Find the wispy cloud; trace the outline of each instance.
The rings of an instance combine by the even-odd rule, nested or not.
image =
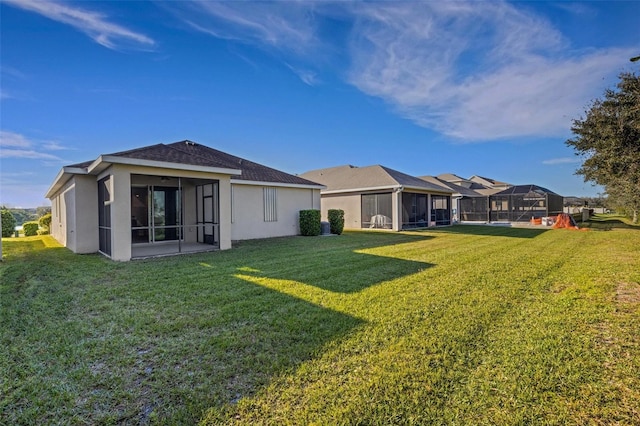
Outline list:
[[[216,37],[254,45],[277,53],[286,65],[306,84],[317,84],[318,63],[344,67],[335,71],[364,93],[383,99],[401,116],[462,142],[527,137],[566,137],[569,133],[572,119],[577,117],[590,100],[602,93],[608,78],[615,76],[633,52],[624,48],[575,50],[568,38],[549,20],[531,8],[508,2],[319,2],[303,1],[281,2],[172,2],[168,7],[194,29]],[[573,13],[587,13],[582,9]]]
[[[71,148],[61,145],[59,142],[55,141],[46,141],[41,144],[42,148],[49,151],[56,151],[67,150],[71,149]]]
[[[313,2],[238,2],[195,1],[165,4],[163,5],[182,17],[185,23],[194,29],[219,38],[234,40],[302,53],[317,41],[315,30],[314,17],[312,11],[315,7]]]
[[[82,8],[74,7],[68,3],[64,3],[53,1],[29,0],[4,0],[5,3],[19,8],[40,14],[48,18],[71,26],[84,33],[103,46],[113,50],[123,47],[151,48],[155,45],[154,40],[147,36],[112,22],[102,13]]]
[[[62,159],[54,155],[46,153],[33,150],[11,149],[2,149],[0,152],[0,157],[5,158],[15,158],[34,159],[51,160],[62,161]]]
[[[555,158],[549,159],[542,161],[542,164],[549,165],[575,164],[582,162],[579,158],[575,157],[562,157],[560,158]]]
[[[399,112],[417,123],[461,140],[476,141],[533,136],[562,136],[569,130],[571,120],[602,86],[602,78],[616,70],[626,56],[621,49],[595,51],[571,57],[566,53],[569,42],[549,23],[540,17],[519,11],[511,4],[494,2],[456,3],[425,2],[417,4],[398,3],[388,4],[383,11],[374,3],[367,9],[359,10],[358,39],[351,47],[354,65],[350,73],[350,81],[365,93],[380,97],[396,107]],[[474,69],[465,69],[470,63]]]
[[[312,70],[295,67],[287,63],[287,67],[292,71],[299,77],[301,81],[310,86],[315,86],[320,83],[319,79],[316,72]]]
[[[8,131],[1,130],[0,133],[0,147],[5,148],[9,147],[12,148],[28,148],[31,146],[31,142],[27,138],[20,134]]]
[[[2,130],[0,133],[0,158],[36,159],[51,161],[58,163],[64,161],[63,159],[46,151],[57,151],[65,148],[56,142],[50,141],[42,143],[37,143],[18,133]]]

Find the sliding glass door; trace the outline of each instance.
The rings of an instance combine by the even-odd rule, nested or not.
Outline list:
[[[131,206],[132,212],[131,217],[132,243],[144,243],[179,240],[182,238],[181,197],[179,188],[173,187],[151,186],[133,186],[131,194]]]

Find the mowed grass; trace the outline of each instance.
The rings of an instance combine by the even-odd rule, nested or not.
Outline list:
[[[297,237],[243,242],[230,251],[119,263],[94,255],[73,255],[48,237],[3,239],[4,261],[0,267],[0,424],[499,424],[640,424],[640,232],[635,229],[577,231],[471,226],[456,226],[436,230],[396,233],[350,231],[339,237]]]

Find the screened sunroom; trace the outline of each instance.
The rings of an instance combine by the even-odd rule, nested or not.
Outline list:
[[[491,222],[527,222],[534,218],[549,217],[563,212],[563,197],[545,188],[535,185],[518,185],[489,196],[490,218]]]

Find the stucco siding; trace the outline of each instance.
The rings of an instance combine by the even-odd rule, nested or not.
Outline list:
[[[299,211],[305,209],[320,209],[320,199],[319,190],[304,188],[274,187],[241,184],[232,184],[232,212],[231,240],[241,240],[295,235],[299,235]],[[275,188],[276,220],[268,220],[265,216],[265,187]]]
[[[98,208],[97,183],[94,176],[77,176],[75,180],[75,253],[93,253],[97,252],[99,247],[98,235]]]
[[[345,229],[361,229],[361,194],[351,194],[349,195],[328,195],[322,196],[322,216],[323,220],[328,220],[328,210],[333,209],[340,209],[344,211],[344,217],[345,221],[344,225]]]
[[[51,198],[52,206],[52,214],[51,235],[60,243],[75,253],[95,253],[98,249],[97,202],[95,177],[78,175],[73,177]]]
[[[66,247],[67,246],[66,231],[68,224],[66,213],[65,197],[64,194],[69,191],[74,191],[73,181],[69,181],[51,200],[52,204],[52,223],[50,229],[51,235],[62,245]]]

